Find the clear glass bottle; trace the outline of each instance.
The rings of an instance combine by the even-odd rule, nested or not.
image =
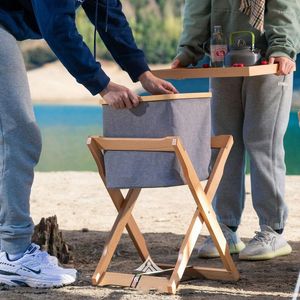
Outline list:
[[[222,26],[214,26],[214,28],[211,39],[210,44],[211,64],[212,67],[224,67],[224,60],[225,56],[227,53],[228,49],[226,39],[223,34],[222,30]]]

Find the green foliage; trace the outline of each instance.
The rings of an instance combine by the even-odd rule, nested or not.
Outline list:
[[[82,35],[85,42],[88,45],[92,52],[93,52],[94,44],[94,27],[91,22],[90,22],[82,9],[78,9],[76,18],[77,26],[77,27],[79,31]],[[102,42],[97,33],[97,56],[103,58],[107,59],[111,59],[109,53]]]
[[[29,70],[37,68],[44,64],[52,62],[56,60],[56,56],[54,54],[49,48],[43,47],[36,47],[26,50],[24,50],[23,53],[24,60],[26,67],[27,70]]]
[[[137,43],[140,48],[145,52],[147,59],[149,63],[170,63],[176,54],[176,50],[182,24],[181,19],[181,11],[183,6],[184,0],[123,0],[122,2],[124,11],[127,16]],[[46,63],[56,60],[56,57],[50,49],[41,43],[32,45],[27,43],[22,49],[27,70],[36,68]],[[82,35],[84,40],[93,53],[94,37],[94,27],[90,22],[81,8],[77,12],[76,20],[79,31]],[[97,34],[97,57],[104,59],[112,59],[110,54]]]
[[[149,63],[167,63],[171,61],[176,54],[176,50],[182,26],[181,12],[184,0],[128,0],[123,2],[125,14],[128,7],[129,6],[134,9],[134,16],[128,19],[131,26],[136,41],[138,45],[145,53]],[[87,19],[83,11],[79,9],[77,17],[77,25],[85,41],[92,51],[93,48],[93,27]],[[110,55],[100,39],[97,37],[97,54],[100,58],[111,59]]]

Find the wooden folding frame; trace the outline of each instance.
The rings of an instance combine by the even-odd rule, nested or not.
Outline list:
[[[156,264],[162,269],[171,274],[170,277],[160,277],[155,273],[151,275],[146,273],[132,274],[109,272],[107,270],[125,228],[126,228],[143,262],[147,262],[151,257],[145,240],[132,214],[133,209],[141,190],[140,188],[129,189],[125,199],[120,190],[106,188],[119,214],[116,219],[105,244],[102,255],[92,278],[92,285],[103,286],[110,285],[136,288],[143,290],[157,290],[164,293],[175,294],[181,280],[201,278],[235,281],[239,279],[239,273],[231,257],[228,246],[211,206],[211,202],[222,177],[225,164],[233,143],[233,138],[229,136],[212,137],[211,147],[220,150],[204,190],[190,159],[179,137],[168,137],[160,139],[139,139],[117,138],[89,137],[87,143],[99,170],[100,175],[105,185],[106,179],[103,152],[107,150],[116,151],[142,151],[175,152],[180,163],[188,186],[196,203],[197,207],[182,243],[179,251],[176,265]],[[203,223],[205,223],[216,247],[225,268],[208,268],[188,266],[188,262],[202,228]]]

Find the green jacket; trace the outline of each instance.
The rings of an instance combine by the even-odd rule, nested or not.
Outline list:
[[[267,59],[271,56],[284,56],[296,60],[296,56],[300,51],[300,0],[266,0],[265,21],[265,32],[262,34],[249,24],[249,17],[239,10],[240,4],[240,0],[185,0],[183,32],[180,39],[177,57],[185,67],[190,64],[195,64],[202,59],[207,51],[211,33],[213,26],[217,25],[221,25],[224,33],[227,38],[231,32],[244,30],[251,31],[255,34],[256,40],[256,48],[262,49],[262,53]]]

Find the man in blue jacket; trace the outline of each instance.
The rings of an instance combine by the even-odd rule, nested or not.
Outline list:
[[[119,0],[0,0],[0,7],[0,121],[0,239],[1,243],[0,264],[0,282],[13,286],[48,287],[60,286],[72,283],[76,278],[76,269],[65,269],[58,266],[56,258],[52,257],[45,252],[40,251],[38,246],[30,243],[34,226],[29,211],[29,200],[33,177],[33,169],[39,159],[41,147],[40,133],[34,117],[26,73],[23,60],[16,40],[35,39],[44,38],[59,59],[71,74],[94,95],[100,94],[109,104],[116,108],[130,108],[139,104],[139,99],[137,95],[128,89],[112,82],[95,59],[77,31],[75,23],[75,10],[81,5],[90,20],[95,26],[103,41],[116,61],[124,70],[128,72],[133,81],[140,81],[145,89],[154,94],[177,93],[176,89],[169,83],[153,76],[149,69],[142,51],[137,48],[131,30],[123,13],[121,4]]]

